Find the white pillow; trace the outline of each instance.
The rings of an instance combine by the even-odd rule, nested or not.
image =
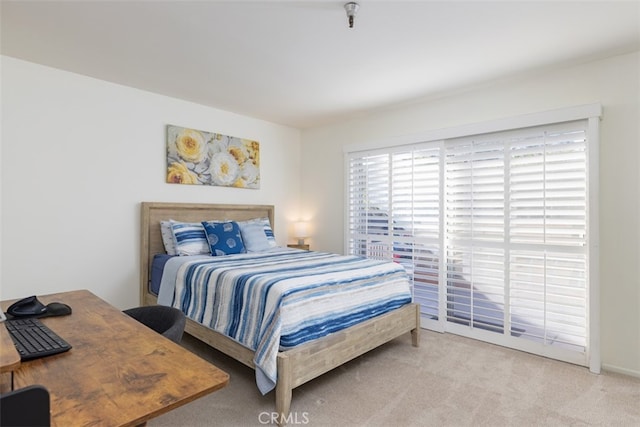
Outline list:
[[[271,247],[265,233],[263,224],[256,222],[249,222],[247,223],[238,223],[242,236],[245,248],[247,252],[258,252],[270,249]]]
[[[266,236],[270,248],[276,247],[278,246],[268,217],[264,217],[262,218],[257,218],[249,220],[243,221],[237,221],[242,230],[242,225],[251,224],[261,224],[263,231]]]
[[[202,223],[184,223],[171,220],[170,222],[175,244],[176,252],[179,255],[195,255],[210,254],[210,247]]]
[[[168,255],[177,255],[176,247],[175,246],[175,242],[172,230],[170,221],[161,221],[160,224],[162,240],[164,245],[165,250]]]

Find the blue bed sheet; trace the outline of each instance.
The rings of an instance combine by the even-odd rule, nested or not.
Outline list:
[[[167,261],[175,256],[174,255],[160,254],[156,254],[153,259],[151,269],[149,281],[149,291],[157,296],[159,293],[160,285],[164,268]]]

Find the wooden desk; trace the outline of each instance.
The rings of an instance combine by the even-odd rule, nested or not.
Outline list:
[[[21,361],[20,356],[13,344],[13,342],[6,328],[0,324],[0,374],[10,372],[16,370],[20,365]]]
[[[72,307],[73,314],[68,316],[42,318],[41,321],[70,343],[73,348],[67,352],[21,363],[14,371],[15,389],[39,383],[48,389],[51,397],[51,426],[131,426],[143,424],[150,419],[228,385],[228,374],[124,314],[88,291],[84,290],[37,297],[44,305],[54,301],[66,303]],[[1,303],[4,311],[11,301],[9,301]]]

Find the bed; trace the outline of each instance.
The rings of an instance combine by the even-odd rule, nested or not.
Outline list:
[[[280,415],[280,421],[288,419],[293,389],[320,375],[341,365],[399,336],[410,332],[413,346],[419,346],[419,310],[417,304],[407,303],[377,316],[319,338],[277,352],[275,356],[275,368],[277,372],[275,387],[276,412]],[[270,224],[274,225],[274,207],[270,205],[243,205],[143,202],[141,206],[141,259],[140,296],[142,305],[153,305],[158,303],[158,294],[150,289],[150,277],[154,257],[165,252],[160,229],[160,222],[170,220],[189,222],[224,220],[244,221],[264,217],[269,218]],[[257,358],[256,352],[241,344],[238,340],[225,335],[188,317],[185,331],[189,334],[259,372],[255,362]]]

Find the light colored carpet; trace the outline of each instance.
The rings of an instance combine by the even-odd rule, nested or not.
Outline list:
[[[592,374],[585,368],[449,334],[442,334],[422,330],[420,348],[412,348],[408,334],[376,349],[294,390],[289,425],[330,426],[634,426],[640,426],[640,379],[612,373]],[[274,392],[263,397],[257,390],[252,370],[190,337],[185,335],[184,346],[229,373],[231,380],[227,387],[150,421],[148,426],[257,426],[270,424],[270,414],[274,409]]]

